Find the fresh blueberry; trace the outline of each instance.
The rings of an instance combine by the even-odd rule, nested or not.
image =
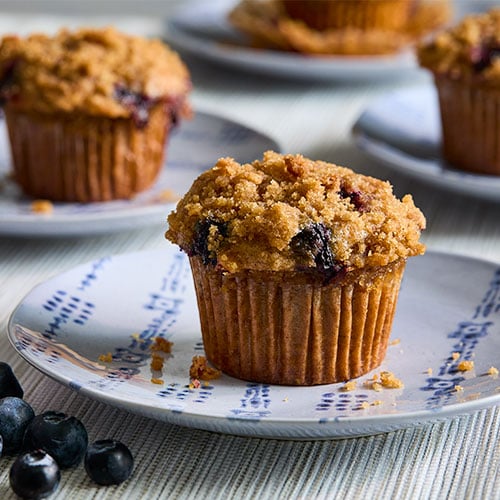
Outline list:
[[[78,465],[81,461],[85,453],[88,443],[88,436],[85,428],[81,421],[74,417],[70,417],[63,413],[52,411],[48,411],[35,417],[27,427],[24,438],[24,447],[26,451],[37,449],[43,449],[55,459],[61,469],[72,467]]]
[[[3,438],[3,452],[9,454],[14,454],[20,451],[23,443],[23,437],[28,424],[31,422],[35,415],[31,406],[23,400],[16,397],[11,396],[0,399],[0,434]]]
[[[90,445],[87,450],[84,463],[87,473],[92,480],[98,484],[103,485],[108,485],[119,484],[129,478],[132,472],[134,463],[133,457],[127,446],[120,442],[111,439],[97,441]]]
[[[34,450],[34,451],[20,455],[11,466],[9,477],[11,488],[19,497],[26,499],[42,499],[47,497],[57,489],[61,477],[60,470],[55,460],[43,450]]]
[[[11,368],[8,364],[4,362],[0,362],[0,399],[9,396],[14,396],[22,399],[24,394],[23,390],[17,379],[14,374]]]

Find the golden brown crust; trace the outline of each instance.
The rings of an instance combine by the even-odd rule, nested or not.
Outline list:
[[[425,226],[425,219],[408,194],[400,201],[393,195],[390,183],[358,174],[349,169],[321,161],[312,161],[300,155],[283,155],[268,151],[261,160],[242,165],[230,158],[220,159],[215,166],[198,177],[191,188],[168,218],[169,228],[165,236],[192,255],[196,246],[200,224],[205,224],[206,251],[219,267],[232,273],[244,270],[269,271],[287,271],[301,269],[316,269],[315,255],[298,251],[296,236],[312,227],[324,233],[321,246],[344,271],[380,266],[424,252],[424,245],[419,242],[420,233]]]
[[[114,118],[131,116],[131,109],[115,98],[117,85],[151,100],[166,100],[179,109],[189,111],[184,99],[191,87],[188,70],[177,54],[159,40],[149,40],[141,37],[124,34],[111,27],[100,29],[83,28],[73,32],[63,29],[55,35],[33,34],[25,38],[14,36],[5,36],[0,43],[0,74],[4,84],[4,92],[10,104],[21,110],[27,110],[47,114],[70,113]]]
[[[468,16],[454,27],[439,34],[433,38],[420,45],[418,49],[418,57],[421,65],[436,74],[483,86],[498,86],[500,82],[500,58],[498,54],[500,50],[500,9],[494,9],[487,13]]]

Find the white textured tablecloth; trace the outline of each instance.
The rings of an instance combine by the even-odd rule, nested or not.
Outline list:
[[[136,416],[88,399],[49,379],[23,361],[14,351],[7,340],[6,325],[10,313],[22,298],[36,284],[76,265],[104,255],[162,247],[164,227],[160,225],[132,232],[90,237],[43,239],[19,239],[0,236],[0,359],[10,363],[25,389],[26,398],[38,412],[53,408],[77,416],[85,423],[91,439],[114,437],[128,444],[137,460],[133,477],[118,487],[97,487],[90,482],[82,467],[65,472],[54,499],[126,498],[322,498],[500,499],[500,409],[496,407],[430,425],[368,437],[333,441],[283,441],[229,436],[175,426]],[[347,84],[295,82],[237,73],[187,58],[193,74],[194,88],[192,100],[196,108],[213,112],[258,129],[274,137],[286,152],[300,152],[308,156],[337,163],[391,180],[397,194],[412,193],[417,204],[427,216],[428,226],[424,239],[429,248],[485,258],[500,263],[500,205],[434,189],[374,164],[354,147],[350,134],[351,126],[370,100],[392,89],[421,84],[427,80],[425,75],[416,81]],[[162,20],[129,18],[62,18],[3,15],[0,21],[2,30],[30,31],[34,27],[51,29],[63,24],[114,23],[121,27],[154,34],[162,29]],[[14,498],[7,477],[12,458],[4,457],[0,459],[0,499]]]

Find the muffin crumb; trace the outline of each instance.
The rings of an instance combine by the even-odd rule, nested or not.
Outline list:
[[[463,392],[464,388],[460,385],[455,385],[454,388],[455,391],[458,392]]]
[[[112,354],[111,352],[107,352],[109,353],[99,355],[98,360],[105,363],[110,363],[113,361]]]
[[[340,389],[341,391],[346,392],[352,391],[356,389],[356,385],[357,385],[356,381],[352,380],[345,383]]]
[[[164,381],[162,379],[156,378],[151,378],[151,381],[153,384],[162,385],[164,384]]]
[[[470,371],[474,369],[474,361],[470,361],[464,360],[465,361],[461,361],[457,366],[457,369],[460,371]]]
[[[150,349],[153,351],[160,351],[168,354],[171,353],[172,345],[173,347],[173,342],[167,340],[162,337],[155,337],[153,344],[151,344]]]
[[[205,356],[195,355],[192,359],[192,363],[189,370],[190,378],[193,380],[199,379],[202,380],[210,380],[218,378],[221,376],[221,371],[217,369],[210,367]]]
[[[38,199],[40,200],[34,200],[31,204],[31,208],[32,212],[42,214],[46,214],[48,215],[53,213],[53,211],[54,207],[52,202],[48,200]]]
[[[487,370],[487,374],[491,376],[497,376],[499,374],[499,370],[496,367],[492,366]]]

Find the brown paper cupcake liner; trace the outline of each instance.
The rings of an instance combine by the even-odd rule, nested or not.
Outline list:
[[[362,375],[379,366],[385,356],[401,281],[406,261],[402,260],[364,274],[362,282],[346,278],[340,283],[327,285],[302,279],[295,273],[274,273],[256,272],[229,274],[203,265],[199,257],[191,257],[191,262],[198,302],[202,334],[206,356],[212,364],[227,374],[242,379],[256,382],[287,385],[314,385],[345,381]]]
[[[81,202],[107,201],[117,199],[127,199],[148,188],[155,182],[164,164],[166,143],[170,126],[170,117],[162,103],[151,108],[148,124],[139,129],[132,119],[116,119],[87,117],[71,119],[64,117],[52,117],[18,112],[7,105],[5,110],[11,149],[15,180],[28,196],[56,201]]]
[[[360,0],[356,1],[350,0],[313,1],[307,0],[282,0],[282,5],[289,16],[295,19],[299,19],[312,28],[319,30],[354,28],[363,30],[396,31],[404,28],[408,21],[410,13],[411,2],[406,0]]]
[[[493,175],[500,175],[500,94],[496,89],[481,88],[464,82],[454,81],[444,77],[435,76],[435,81],[438,92],[442,127],[442,145],[444,158],[450,165],[461,170],[477,173]]]

